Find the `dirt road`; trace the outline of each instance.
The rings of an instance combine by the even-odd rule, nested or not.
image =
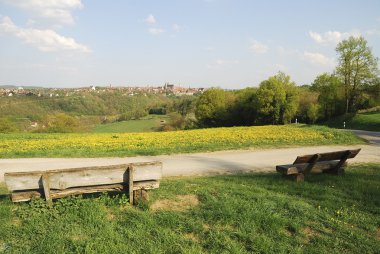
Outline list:
[[[370,144],[380,146],[380,132],[367,131],[359,130],[350,130],[358,136],[368,141]]]
[[[4,172],[10,172],[40,170],[68,168],[91,166],[97,166],[136,162],[154,161],[155,160],[163,162],[163,173],[164,177],[179,176],[188,176],[201,175],[220,174],[242,172],[266,172],[275,171],[275,166],[279,164],[288,164],[293,162],[297,155],[326,152],[358,148],[362,148],[362,150],[356,158],[349,160],[350,163],[371,162],[380,162],[380,147],[375,145],[356,145],[352,146],[328,146],[308,147],[259,150],[244,150],[226,151],[207,153],[152,156],[146,156],[119,158],[36,158],[14,159],[0,159],[0,182],[4,181]]]

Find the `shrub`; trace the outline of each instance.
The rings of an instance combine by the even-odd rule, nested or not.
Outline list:
[[[78,119],[74,117],[64,113],[58,113],[56,114],[47,116],[46,120],[45,121],[45,130],[46,132],[57,133],[64,133],[75,132],[79,129],[80,125],[80,123]]]
[[[16,125],[8,119],[6,118],[0,118],[0,133],[5,133],[16,132],[18,129]]]

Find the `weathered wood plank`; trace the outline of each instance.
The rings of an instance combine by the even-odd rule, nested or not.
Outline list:
[[[132,206],[134,203],[133,187],[134,179],[134,170],[133,165],[130,165],[128,169],[128,190],[129,202]]]
[[[320,153],[320,159],[319,157],[318,161],[324,161],[339,160],[344,156],[347,151],[350,151],[350,154],[348,158],[347,159],[353,158],[359,153],[361,149],[356,149],[354,150],[347,150],[334,152],[324,153]],[[293,164],[307,163],[312,159],[315,154],[310,154],[312,155],[307,155],[299,156],[297,157]]]
[[[306,170],[309,165],[309,163],[299,163],[301,164],[296,164],[280,165],[276,166],[276,171],[283,174],[288,175],[302,173]],[[339,163],[339,161],[324,161],[320,162],[317,162],[313,167],[311,170],[311,173],[318,173],[328,171],[335,168]],[[346,162],[341,166],[343,167],[347,166],[347,162]]]
[[[69,188],[86,186],[110,184],[114,184],[126,182],[128,177],[128,167],[133,164],[135,170],[134,177],[134,181],[160,180],[162,176],[162,162],[145,162],[143,163],[136,163],[96,167],[89,167],[57,170],[39,171],[27,172],[5,173],[4,177],[8,190],[12,191],[23,190],[43,189],[41,178],[44,173],[48,173],[49,177],[50,189],[57,189],[61,190]]]
[[[89,194],[98,192],[119,191],[124,190],[129,187],[125,184],[111,184],[113,185],[108,185],[92,186],[71,188],[64,190],[51,190],[50,195],[51,199],[55,199],[64,197],[72,195]],[[43,197],[43,192],[42,188],[37,190],[21,191],[11,193],[11,198],[13,202],[19,202],[28,201],[34,198],[38,198]],[[138,182],[134,182],[132,192],[133,190],[146,189],[144,190],[159,188],[160,181],[142,181]]]
[[[44,194],[46,200],[49,204],[50,206],[52,203],[52,198],[50,194],[50,188],[49,175],[46,173],[42,175],[42,182]]]
[[[315,165],[321,157],[321,155],[319,154],[315,154],[309,161],[307,166],[306,167],[303,171],[303,172],[302,176],[303,175],[307,174],[311,172]]]

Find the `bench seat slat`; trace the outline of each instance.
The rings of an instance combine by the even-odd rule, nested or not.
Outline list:
[[[298,164],[277,165],[276,167],[276,171],[285,175],[287,175],[296,174],[304,172],[307,167],[310,164],[306,163],[300,163]],[[335,167],[340,162],[338,161],[324,161],[320,162],[317,162],[313,167],[311,171],[312,173],[316,173],[323,172]],[[342,166],[344,167],[348,164],[346,163]]]
[[[48,174],[50,189],[62,190],[67,188],[80,187],[99,185],[124,183],[128,181],[128,167],[132,164],[121,164],[117,165],[96,167],[89,167],[59,170],[37,171],[27,172],[5,173],[4,178],[9,191],[30,190],[43,189],[42,178],[42,174]],[[146,163],[133,163],[133,167],[135,171],[134,176],[134,181],[160,180],[162,176],[162,162],[148,162]]]
[[[347,152],[347,150],[345,151],[341,151],[326,153],[320,153],[320,158],[317,160],[320,161],[325,161],[340,160],[345,153]],[[298,156],[296,159],[293,164],[308,163],[310,160],[314,155],[313,153],[312,155],[308,155]],[[348,151],[350,151],[350,156],[349,154],[348,159],[353,158],[359,153],[361,149],[357,149],[353,150],[349,150]]]
[[[113,184],[111,185],[89,186],[85,187],[71,188],[64,190],[51,190],[50,194],[52,199],[60,198],[72,195],[87,194],[99,192],[116,191],[122,191],[127,187],[123,184]],[[13,192],[11,195],[12,202],[19,202],[28,201],[34,198],[39,198],[43,196],[43,191],[39,189],[40,190],[34,190]],[[133,190],[146,189],[144,190],[159,188],[160,181],[140,181],[135,183],[134,181]]]

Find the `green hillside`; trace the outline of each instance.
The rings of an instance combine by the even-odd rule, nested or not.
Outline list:
[[[103,124],[98,124],[93,128],[93,132],[98,133],[112,133],[135,132],[148,132],[157,131],[161,124],[168,120],[168,116],[164,115],[149,115],[149,116],[142,118],[138,120],[132,120]]]
[[[356,114],[355,116],[349,115],[338,117],[329,121],[326,123],[329,127],[342,128],[343,128],[343,124],[345,121],[346,125],[346,129],[354,129],[372,131],[380,131],[380,112],[372,112],[370,113],[366,113]]]

